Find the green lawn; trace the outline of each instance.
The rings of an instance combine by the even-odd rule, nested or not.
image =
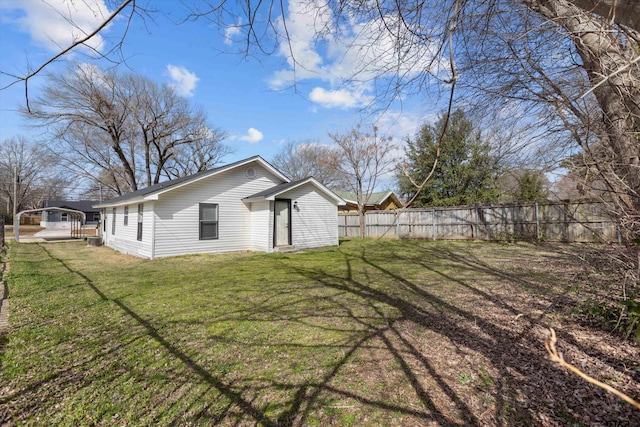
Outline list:
[[[45,244],[12,244],[10,252],[10,330],[0,337],[0,424],[59,425],[482,425],[590,425],[594,420],[638,423],[640,414],[625,403],[569,374],[547,360],[544,345],[545,328],[552,326],[558,331],[560,349],[569,361],[638,399],[640,395],[640,360],[638,348],[584,319],[584,303],[617,285],[612,274],[581,263],[576,254],[585,247],[413,241],[351,241],[334,248],[285,255],[244,253],[209,256],[189,256],[149,261],[123,255],[104,247],[87,247],[84,242]],[[606,251],[604,246],[588,253],[594,257]]]

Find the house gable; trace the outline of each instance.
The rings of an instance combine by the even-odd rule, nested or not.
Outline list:
[[[156,184],[106,201],[95,205],[96,208],[101,208],[117,206],[121,206],[152,200],[158,200],[161,195],[198,182],[205,179],[212,177],[233,169],[243,169],[246,173],[255,166],[259,166],[263,168],[279,179],[279,182],[289,182],[288,178],[259,156],[256,156],[188,176]]]

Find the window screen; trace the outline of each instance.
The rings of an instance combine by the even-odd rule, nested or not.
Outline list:
[[[143,223],[143,219],[144,205],[142,204],[138,204],[137,226],[137,240],[140,241],[142,240]]]
[[[201,203],[199,206],[199,240],[218,239],[218,204],[209,204]]]

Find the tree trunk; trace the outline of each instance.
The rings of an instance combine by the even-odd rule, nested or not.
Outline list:
[[[626,229],[627,238],[637,238],[640,234],[640,198],[637,191],[640,187],[640,168],[638,164],[640,151],[637,135],[638,123],[640,115],[640,64],[632,62],[636,54],[630,42],[604,19],[597,18],[567,0],[521,0],[531,9],[556,23],[566,31],[573,42],[583,62],[584,68],[592,85],[594,95],[602,112],[602,119],[606,135],[601,136],[601,142],[613,155],[613,160],[601,165],[602,159],[596,159],[601,174],[607,174],[603,178],[612,187],[610,192],[622,224]]]
[[[636,0],[573,0],[574,4],[588,11],[591,11],[603,17],[618,23],[632,28],[637,31],[640,31],[640,1]]]
[[[358,210],[359,219],[360,231],[360,237],[365,239],[366,235],[365,220],[365,215],[364,206],[360,207],[359,205]]]

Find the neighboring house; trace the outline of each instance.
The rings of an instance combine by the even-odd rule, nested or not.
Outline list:
[[[370,195],[365,203],[365,211],[376,210],[394,210],[402,208],[403,205],[395,194],[391,191],[387,191],[385,192],[377,192]],[[338,208],[340,213],[346,213],[357,212],[358,208],[356,193],[350,192],[336,192],[339,196],[343,198],[346,203],[339,206]]]
[[[100,209],[92,207],[99,201],[84,200],[78,201],[54,200],[49,200],[43,202],[43,208],[61,208],[84,212],[86,219],[86,224],[90,224],[97,225],[100,221]],[[51,211],[43,210],[41,216],[40,226],[51,229],[58,228],[71,228],[73,218],[69,213],[57,211]]]
[[[292,182],[261,157],[257,156],[189,176],[157,184],[95,205],[102,209],[104,220],[101,228],[104,244],[125,253],[147,258],[154,258],[189,254],[212,253],[249,250],[271,252],[284,248],[309,248],[338,244],[337,206],[345,201],[312,177]]]

